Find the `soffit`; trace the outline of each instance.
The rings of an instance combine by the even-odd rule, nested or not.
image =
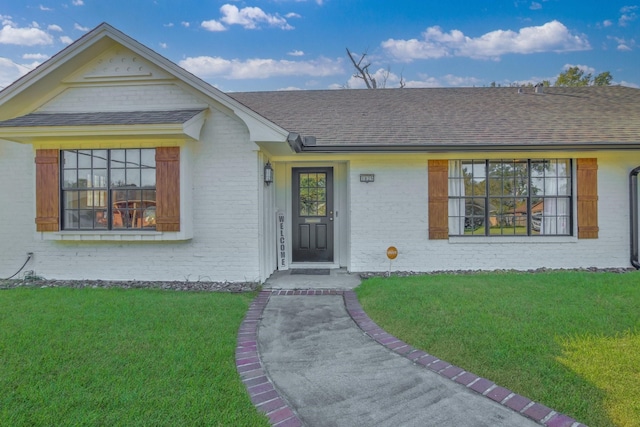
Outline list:
[[[36,139],[43,139],[89,137],[98,135],[105,136],[138,136],[159,135],[165,138],[185,138],[198,140],[206,115],[206,110],[198,109],[189,110],[109,112],[75,113],[33,113],[0,122],[0,138],[25,143],[29,143]]]

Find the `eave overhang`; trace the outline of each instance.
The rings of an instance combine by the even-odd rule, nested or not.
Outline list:
[[[604,142],[582,143],[535,143],[525,144],[521,143],[513,144],[506,143],[500,144],[480,144],[476,143],[464,144],[457,143],[453,144],[400,144],[392,145],[370,144],[312,145],[299,144],[291,146],[296,148],[296,153],[413,153],[474,152],[528,152],[569,151],[591,151],[614,150],[636,150],[640,148],[640,141],[636,142]]]
[[[121,137],[138,138],[177,139],[198,141],[207,115],[207,110],[200,110],[187,115],[191,118],[169,123],[146,123],[141,119],[136,121],[135,114],[142,115],[149,112],[134,112],[124,113],[128,118],[120,123],[112,121],[103,123],[80,124],[76,121],[69,120],[69,114],[47,114],[47,120],[42,120],[40,125],[24,126],[0,126],[0,139],[26,144],[31,144],[37,141],[52,140],[85,140],[89,138],[111,139]],[[101,113],[91,113],[91,116],[99,116]],[[60,123],[70,123],[65,125]]]
[[[255,142],[286,143],[288,132],[279,126],[179,66],[156,52],[106,23],[102,23],[48,60],[7,87],[0,91],[0,104],[14,103],[17,96],[31,90],[30,96],[24,96],[25,100],[37,97],[38,92],[49,88],[48,80],[56,82],[64,80],[72,71],[112,46],[116,43],[128,49],[159,67],[194,90],[207,97],[212,101],[211,105],[234,114],[244,122],[248,128],[251,140]],[[32,101],[18,102],[12,111],[7,112],[0,109],[0,119],[7,119],[14,114],[21,115],[33,110],[38,105],[32,105]],[[8,133],[5,129],[0,138],[14,140],[14,138],[5,138]],[[124,130],[113,129],[116,134]],[[28,137],[24,135],[18,138]]]

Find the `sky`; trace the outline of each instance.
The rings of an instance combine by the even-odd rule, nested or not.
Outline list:
[[[362,65],[366,64],[380,86],[399,87],[402,81],[405,87],[471,87],[520,85],[548,80],[553,84],[558,75],[574,65],[594,76],[609,70],[615,84],[640,88],[640,0],[467,0],[242,0],[0,0],[0,88],[5,87],[101,23],[106,22],[223,91],[245,91],[362,88],[365,82],[353,76],[355,70],[346,52],[347,47],[358,61],[365,54]]]

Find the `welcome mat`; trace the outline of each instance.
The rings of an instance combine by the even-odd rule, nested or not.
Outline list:
[[[330,270],[328,269],[292,269],[290,273],[292,275],[330,275]]]

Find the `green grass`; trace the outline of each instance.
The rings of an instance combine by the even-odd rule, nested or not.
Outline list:
[[[615,274],[611,273],[552,272],[535,274],[517,273],[483,273],[468,275],[433,275],[402,278],[398,277],[368,279],[357,290],[359,300],[370,317],[390,333],[418,348],[573,417],[591,426],[640,426],[640,273]]]
[[[41,426],[62,425],[85,426],[166,426],[189,425],[226,426],[268,426],[267,419],[255,410],[236,371],[234,356],[238,326],[255,294],[195,293],[147,290],[43,288],[0,290],[0,426]]]

